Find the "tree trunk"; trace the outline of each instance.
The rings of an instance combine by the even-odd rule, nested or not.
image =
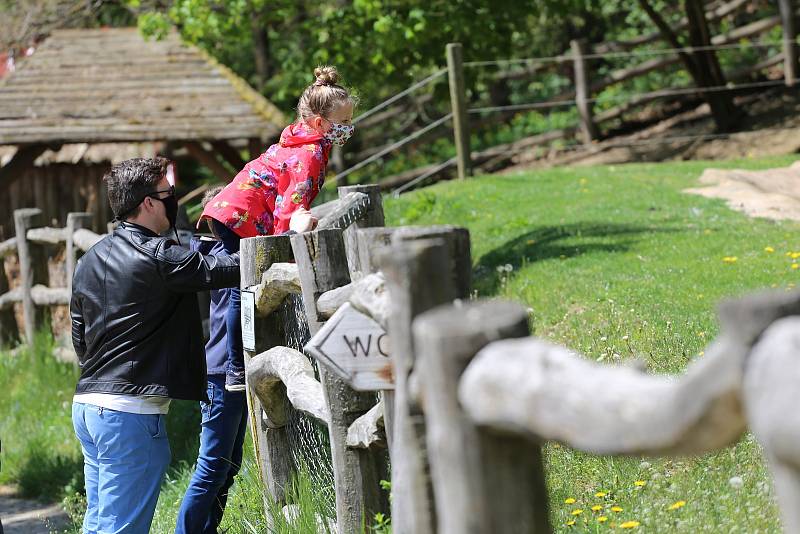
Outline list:
[[[258,85],[258,90],[261,91],[271,76],[271,67],[269,43],[267,28],[264,17],[256,15],[251,20],[251,27],[253,42],[253,51],[255,71]]]
[[[684,0],[684,9],[686,13],[689,30],[688,43],[684,45],[665,20],[652,6],[648,0],[638,0],[641,6],[659,30],[664,40],[676,49],[688,47],[711,47],[711,38],[702,0]],[[680,51],[678,55],[698,88],[724,86],[726,82],[714,50]],[[708,103],[718,131],[724,132],[732,129],[742,115],[742,111],[736,108],[731,93],[722,91],[710,91],[702,94]]]

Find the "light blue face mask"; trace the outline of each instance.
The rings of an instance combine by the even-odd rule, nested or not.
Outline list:
[[[354,133],[355,126],[351,124],[342,124],[331,122],[331,129],[323,135],[325,139],[335,145],[339,146],[343,146]]]

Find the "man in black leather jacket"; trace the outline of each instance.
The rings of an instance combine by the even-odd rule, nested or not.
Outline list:
[[[73,424],[84,453],[87,502],[83,533],[148,533],[163,476],[171,458],[164,420],[171,399],[206,400],[206,366],[197,291],[239,286],[239,256],[207,256],[187,250],[160,234],[174,226],[177,206],[174,190],[165,177],[168,161],[162,158],[148,159],[138,158],[115,165],[106,176],[110,204],[120,224],[114,232],[97,243],[77,264],[72,287],[71,311],[73,343],[79,359],[81,372],[73,402]]]

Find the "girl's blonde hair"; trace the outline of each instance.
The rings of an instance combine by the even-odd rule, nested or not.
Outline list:
[[[327,118],[335,109],[348,102],[355,106],[358,99],[339,83],[340,76],[335,66],[319,66],[314,70],[315,82],[306,88],[299,99],[297,107],[298,117],[305,120],[317,115]]]

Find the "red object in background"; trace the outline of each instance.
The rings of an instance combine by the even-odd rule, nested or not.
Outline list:
[[[0,53],[0,80],[4,77],[15,70],[16,66],[15,58],[19,56],[23,57],[27,57],[33,54],[35,50],[35,46],[30,46],[21,51],[18,51],[13,49],[6,52]]]

